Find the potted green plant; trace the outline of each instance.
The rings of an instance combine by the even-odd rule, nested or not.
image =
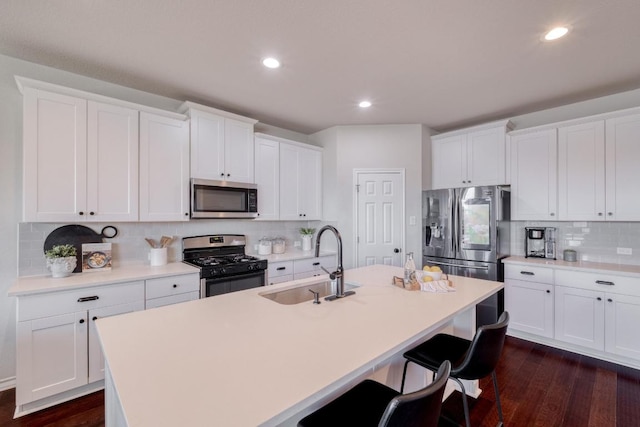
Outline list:
[[[77,263],[77,257],[76,259],[77,252],[75,246],[68,244],[63,245],[57,245],[52,247],[52,249],[46,251],[45,256],[47,264],[47,268],[51,271],[52,277],[57,278],[66,277],[70,275],[76,267]]]
[[[315,232],[315,228],[300,228],[299,231],[301,236],[302,242],[302,247],[303,251],[310,251],[312,246],[311,245],[312,239]]]

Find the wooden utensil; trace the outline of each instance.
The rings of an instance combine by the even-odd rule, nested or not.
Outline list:
[[[151,248],[155,248],[157,247],[155,242],[154,240],[149,238],[145,238],[145,239],[150,246]]]
[[[162,236],[161,239],[160,243],[160,247],[163,248],[167,247],[172,242],[173,238],[171,237],[166,236]]]

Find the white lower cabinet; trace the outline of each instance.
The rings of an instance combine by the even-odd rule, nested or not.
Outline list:
[[[640,330],[638,326],[640,325],[640,297],[607,293],[605,304],[605,351],[611,353],[622,356],[636,359],[640,359]]]
[[[604,293],[596,291],[560,286],[556,286],[555,311],[556,318],[555,325],[555,339],[597,350],[604,350]]]
[[[138,281],[84,289],[23,296],[18,297],[17,348],[17,371],[16,404],[18,413],[25,413],[39,408],[36,401],[81,387],[104,378],[104,363],[94,324],[98,318],[144,309],[144,282]]]
[[[268,263],[268,275],[267,284],[271,285],[279,283],[311,277],[324,275],[328,274],[320,267],[322,267],[331,272],[335,271],[337,264],[336,255],[324,255],[319,257],[307,258],[288,261],[272,262]]]
[[[505,264],[505,309],[510,312],[511,320],[509,330],[512,335],[535,340],[537,336],[543,338],[542,342],[626,365],[640,368],[640,278],[586,270],[568,270],[564,268],[543,267],[527,262],[521,264],[509,263]]]

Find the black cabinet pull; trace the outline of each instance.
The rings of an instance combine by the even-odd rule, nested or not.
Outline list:
[[[98,300],[99,298],[99,296],[91,296],[89,297],[82,297],[77,300],[77,302],[85,302],[89,301]]]
[[[320,262],[317,262],[313,263],[313,266],[317,266],[320,265]]]
[[[614,282],[608,281],[596,280],[596,284],[611,286],[614,286],[615,284]]]
[[[94,215],[96,214],[92,211],[88,213],[90,214],[89,215],[93,216]]]
[[[96,316],[95,316],[91,319],[94,321],[95,321],[99,318]]]
[[[597,297],[598,302],[599,301],[602,301],[602,298],[601,297]]]
[[[546,293],[550,294],[552,292],[550,290],[546,290]]]
[[[524,275],[530,275],[532,276],[536,274],[534,272],[526,271],[521,271],[520,273]]]
[[[84,319],[80,319],[79,322],[81,324],[82,324],[86,321]]]
[[[610,298],[608,298],[607,300],[608,302],[612,302],[614,301]]]
[[[275,270],[280,271],[282,271],[286,269],[286,267],[279,267]]]
[[[186,214],[185,212],[185,216],[189,216],[189,215],[188,211]]]
[[[179,286],[177,284],[173,284],[173,288],[177,288]]]
[[[85,212],[81,211],[80,210],[79,215],[84,215],[84,213]]]

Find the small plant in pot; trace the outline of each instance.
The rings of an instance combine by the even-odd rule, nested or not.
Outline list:
[[[68,244],[63,245],[57,245],[53,247],[45,252],[47,267],[52,272],[52,277],[56,278],[67,277],[73,272],[77,264],[77,257],[76,259],[77,252],[75,246]]]
[[[302,247],[303,251],[310,251],[311,249],[311,243],[313,235],[315,232],[315,228],[300,228],[299,230],[302,240]]]

